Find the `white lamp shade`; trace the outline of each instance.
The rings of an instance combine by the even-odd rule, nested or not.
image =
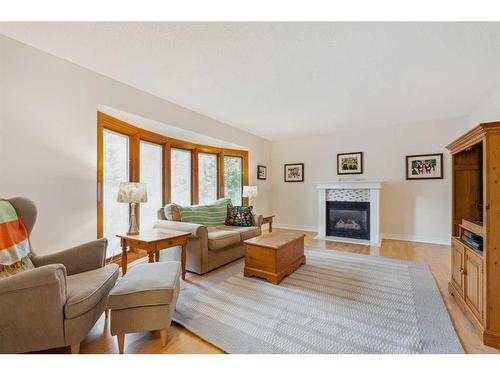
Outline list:
[[[119,187],[117,202],[124,203],[142,203],[147,202],[147,192],[145,183],[127,182],[120,182]]]
[[[257,186],[243,186],[243,191],[242,196],[248,198],[252,198],[257,196],[258,194],[258,190]]]

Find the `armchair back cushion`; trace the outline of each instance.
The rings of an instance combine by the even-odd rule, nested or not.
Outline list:
[[[225,224],[227,213],[227,208],[231,201],[229,198],[216,201],[213,204],[207,205],[179,206],[182,222],[186,222],[200,224],[207,227],[214,227]]]

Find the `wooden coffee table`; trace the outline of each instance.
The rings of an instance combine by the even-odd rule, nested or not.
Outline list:
[[[301,265],[306,263],[306,259],[304,255],[304,234],[285,232],[275,232],[273,233],[266,233],[260,236],[244,241],[246,245],[244,275],[261,277],[274,284],[279,284],[284,277],[292,273]]]
[[[127,271],[127,249],[128,247],[140,249],[147,251],[149,260],[149,263],[158,262],[160,250],[179,246],[182,248],[181,257],[182,279],[185,280],[186,266],[186,250],[187,240],[190,234],[189,232],[159,229],[151,229],[153,230],[142,231],[136,235],[121,234],[116,236],[121,239],[122,255],[122,275],[125,275]]]

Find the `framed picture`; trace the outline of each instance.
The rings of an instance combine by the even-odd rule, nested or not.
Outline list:
[[[443,179],[443,153],[434,154],[414,155],[406,156],[406,180],[425,179]]]
[[[267,178],[267,167],[262,165],[258,165],[257,168],[257,179],[262,180],[266,180]]]
[[[303,182],[304,180],[304,163],[296,163],[292,164],[285,164],[284,167],[284,181],[287,182]]]
[[[363,152],[356,152],[354,153],[345,153],[337,154],[337,175],[354,174],[363,174]]]

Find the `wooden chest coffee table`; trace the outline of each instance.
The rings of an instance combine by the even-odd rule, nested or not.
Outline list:
[[[285,232],[266,233],[260,236],[244,241],[246,245],[244,275],[261,277],[274,284],[279,284],[283,278],[296,270],[301,264],[305,264],[306,260],[304,253],[304,234]]]

